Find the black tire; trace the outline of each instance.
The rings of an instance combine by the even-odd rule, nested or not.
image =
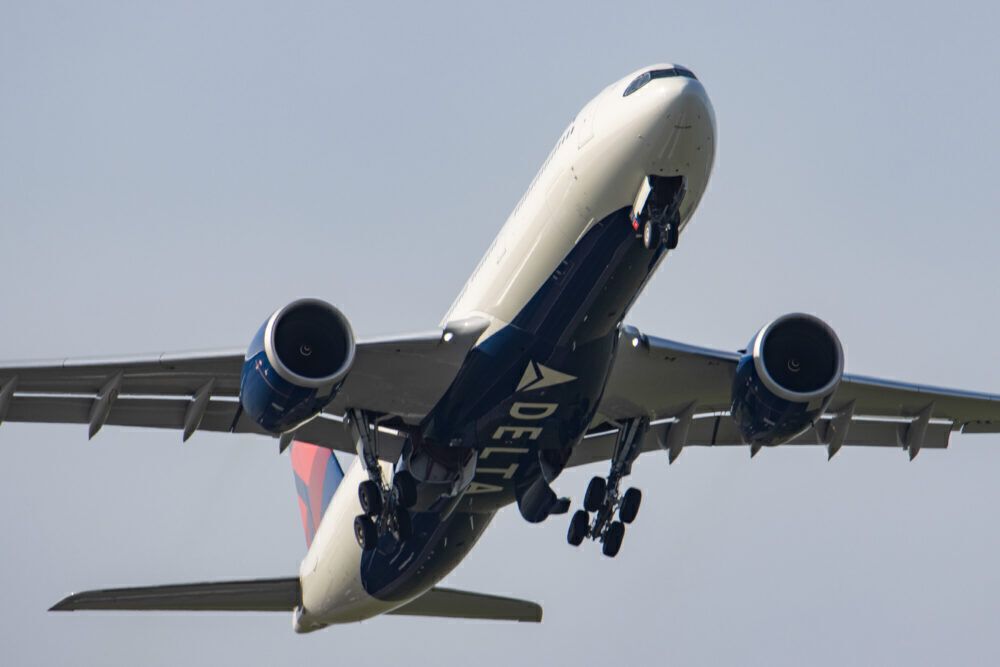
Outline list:
[[[354,521],[354,531],[357,542],[363,551],[370,551],[374,549],[377,543],[378,537],[377,530],[375,525],[371,518],[365,515],[358,515]]]
[[[412,519],[410,513],[406,508],[401,507],[397,510],[396,517],[397,533],[400,541],[407,541],[412,535]]]
[[[589,512],[595,512],[599,510],[605,501],[607,489],[607,484],[605,479],[600,477],[593,477],[588,486],[584,498],[584,509]]]
[[[650,250],[658,246],[661,240],[661,233],[659,227],[651,220],[647,220],[643,226],[642,235],[643,244],[646,249]]]
[[[574,546],[578,546],[582,543],[586,536],[589,528],[590,518],[589,514],[584,510],[578,510],[572,517],[567,535],[567,539],[568,543]]]
[[[635,520],[641,503],[642,495],[640,490],[636,488],[629,488],[623,495],[619,510],[619,516],[621,521],[625,524],[630,524]]]
[[[405,470],[401,470],[394,475],[393,483],[400,506],[406,508],[410,508],[415,504],[417,497],[417,493],[416,482],[412,474]]]
[[[677,247],[679,240],[679,230],[676,222],[672,222],[667,226],[666,235],[666,246],[668,250],[672,250]]]
[[[359,499],[362,510],[367,516],[378,516],[382,510],[382,502],[381,491],[378,484],[372,480],[365,480],[359,485],[358,490]]]
[[[605,534],[602,549],[603,555],[613,558],[618,554],[622,543],[625,531],[625,527],[623,523],[616,521],[609,525]]]

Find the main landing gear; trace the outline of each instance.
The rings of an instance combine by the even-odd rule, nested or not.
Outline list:
[[[607,478],[595,477],[589,483],[584,498],[584,508],[573,513],[566,539],[572,546],[579,546],[585,538],[601,541],[603,555],[614,557],[619,552],[625,532],[625,525],[635,521],[641,502],[641,490],[631,487],[621,494],[620,487],[622,479],[631,473],[632,464],[639,454],[643,437],[648,427],[648,419],[628,420],[621,425],[612,458],[610,471]]]
[[[390,534],[402,543],[412,535],[412,521],[409,509],[416,501],[416,482],[408,471],[402,470],[395,473],[390,484],[385,481],[378,454],[378,430],[371,416],[361,411],[352,409],[347,411],[345,419],[357,443],[358,454],[369,477],[358,486],[359,501],[363,512],[354,519],[354,532],[358,543],[365,552],[375,548],[381,536]]]

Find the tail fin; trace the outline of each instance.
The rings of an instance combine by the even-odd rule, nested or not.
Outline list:
[[[291,457],[301,516],[306,537],[307,546],[310,546],[323,515],[343,477],[344,473],[332,450],[295,440],[291,446]]]

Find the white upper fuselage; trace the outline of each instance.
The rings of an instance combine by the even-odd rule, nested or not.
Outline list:
[[[703,195],[711,171],[715,148],[715,123],[713,110],[701,82],[689,77],[656,78],[626,97],[625,88],[642,72],[673,67],[664,65],[640,69],[604,89],[582,109],[561,137],[445,317],[445,323],[472,316],[486,317],[490,324],[480,340],[484,340],[511,323],[579,241],[599,221],[612,212],[632,204],[643,180],[649,175],[686,177],[687,193],[680,211],[681,229],[687,223]],[[303,606],[296,616],[296,630],[309,631],[333,623],[355,621],[384,613],[403,604],[408,600],[384,601],[367,595],[360,576],[362,552],[353,535],[352,521],[361,511],[356,487],[367,476],[356,460],[332,499],[300,570]],[[434,586],[443,573],[422,581],[420,593]],[[391,465],[384,472],[391,476]]]
[[[447,322],[478,315],[488,317],[492,323],[484,338],[511,321],[580,239],[598,221],[612,211],[632,203],[645,175],[686,175],[688,192],[680,213],[683,228],[702,197],[711,171],[715,147],[715,115],[701,82],[681,77],[655,79],[625,98],[623,89],[642,72],[673,67],[669,65],[656,65],[632,73],[604,89],[583,108],[562,135],[442,322]]]

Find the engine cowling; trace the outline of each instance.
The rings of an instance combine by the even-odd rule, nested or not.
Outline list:
[[[829,325],[813,315],[793,313],[778,318],[761,329],[750,342],[746,352],[738,363],[733,384],[731,412],[747,444],[774,445],[786,442],[805,430],[822,416],[842,378],[844,362],[843,350],[838,337]]]
[[[277,434],[291,430],[317,415],[332,401],[350,370],[355,356],[355,341],[349,321],[336,307],[317,299],[300,299],[281,308],[265,321],[253,339],[247,351],[241,377],[240,400],[244,412],[266,431]]]

